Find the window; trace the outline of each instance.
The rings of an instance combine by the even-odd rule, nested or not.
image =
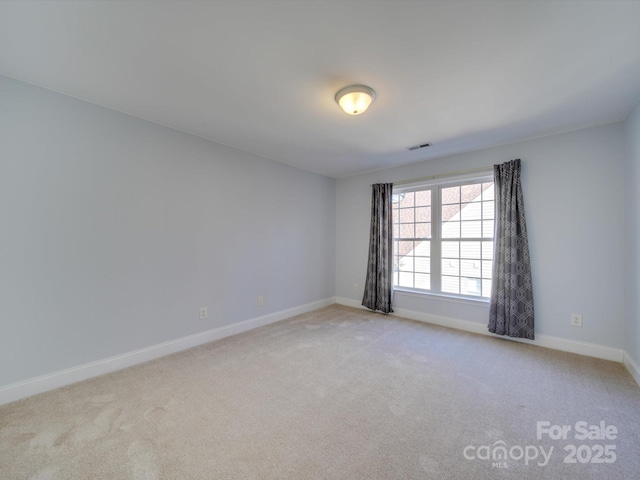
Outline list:
[[[494,185],[491,177],[470,180],[394,189],[393,202],[394,270],[394,288],[461,296],[489,297],[491,289],[494,224]]]

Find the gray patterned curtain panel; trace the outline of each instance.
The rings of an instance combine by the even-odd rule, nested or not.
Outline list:
[[[387,313],[393,312],[391,307],[393,290],[392,281],[392,273],[393,264],[392,253],[393,243],[392,220],[392,195],[393,183],[372,185],[372,204],[368,265],[362,305],[372,310],[377,310]]]
[[[495,232],[493,273],[488,331],[497,334],[534,340],[534,311],[532,281],[525,214],[520,176],[520,160],[518,159],[499,165],[494,165],[495,199],[495,215],[496,221]]]

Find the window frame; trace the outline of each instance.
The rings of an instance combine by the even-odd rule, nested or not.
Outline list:
[[[442,242],[450,240],[442,237],[441,213],[442,205],[442,189],[450,187],[481,183],[494,183],[493,173],[487,170],[487,173],[477,173],[459,176],[435,176],[430,180],[411,183],[405,183],[393,186],[393,195],[427,190],[431,191],[431,238],[429,239],[430,247],[430,289],[413,288],[396,285],[396,269],[393,273],[393,291],[420,296],[429,296],[467,303],[466,301],[488,303],[491,298],[480,295],[470,295],[458,293],[442,292]],[[468,238],[461,238],[449,239],[455,241],[482,241],[490,240],[495,242],[495,222],[492,237]],[[395,247],[396,240],[401,241],[402,237],[396,238],[394,227],[393,239]]]

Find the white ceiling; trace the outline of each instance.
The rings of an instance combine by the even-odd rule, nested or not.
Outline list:
[[[0,2],[0,73],[314,172],[338,177],[625,119],[640,96],[640,1],[328,1],[204,1]],[[377,90],[377,100],[364,115],[352,117],[343,113],[333,99],[336,91],[352,83],[363,83]],[[407,147],[432,141],[429,149],[410,152]]]

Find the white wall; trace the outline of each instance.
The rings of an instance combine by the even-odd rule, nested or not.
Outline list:
[[[339,295],[360,303],[366,268],[371,183],[396,181],[479,167],[521,157],[533,267],[537,322],[537,333],[624,349],[640,364],[640,301],[638,296],[639,256],[640,111],[638,106],[623,124],[608,125],[347,178],[336,181],[0,76],[0,387],[174,339]],[[486,325],[489,306],[396,294],[396,307]],[[583,329],[569,327],[569,314],[580,313],[585,317]],[[209,306],[209,319],[198,320],[198,307]],[[256,296],[265,295],[265,306],[256,306]],[[620,282],[626,277],[626,296]]]
[[[0,76],[0,387],[207,330],[335,296],[335,180],[258,157],[126,115]],[[208,306],[210,318],[201,321],[198,316],[200,306]],[[258,294],[266,297],[264,306],[256,306]]]
[[[638,244],[640,240],[640,196],[638,190],[640,183],[640,104],[639,102],[624,123],[624,127],[628,149],[627,156],[628,163],[625,172],[626,183],[625,187],[627,210],[626,249],[628,259],[627,263],[626,302],[627,310],[625,336],[626,342],[625,349],[636,365],[640,365],[640,253],[640,248]]]
[[[626,219],[623,188],[625,174],[623,168],[625,153],[622,124],[613,124],[439,159],[341,179],[337,183],[337,209],[336,296],[360,302],[366,271],[370,198],[370,184],[378,182],[392,182],[498,164],[516,158],[522,159],[522,176],[533,271],[537,334],[621,349],[624,344],[624,271],[627,260],[624,254],[624,223]],[[396,293],[394,307],[487,325],[488,320],[488,304],[453,303],[439,299]],[[584,328],[570,327],[569,322],[571,313],[583,314]],[[358,284],[357,292],[352,291],[354,284]]]

